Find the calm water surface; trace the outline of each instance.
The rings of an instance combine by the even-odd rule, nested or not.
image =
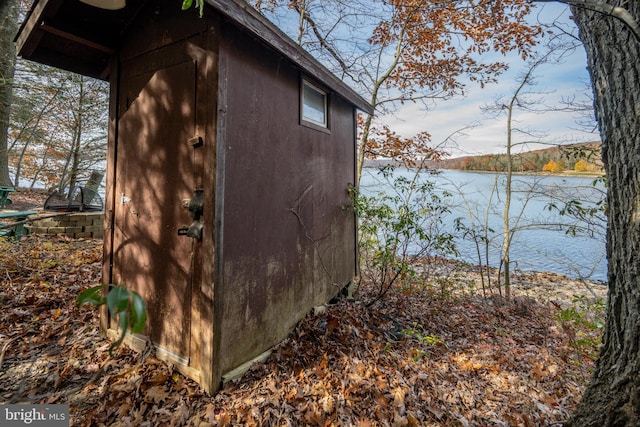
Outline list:
[[[556,209],[547,209],[552,202],[559,206],[569,200],[580,200],[583,206],[594,206],[595,202],[603,198],[604,187],[601,181],[593,186],[594,178],[583,177],[518,175],[513,177],[513,189],[510,213],[510,226],[518,228],[514,235],[510,253],[513,268],[528,271],[546,271],[564,274],[572,278],[583,277],[601,281],[607,281],[607,267],[605,253],[605,221],[599,217],[592,228],[594,233],[570,234],[560,225],[576,222],[568,216],[559,215]],[[466,225],[479,229],[485,225],[491,228],[489,250],[489,265],[498,267],[500,258],[500,248],[502,244],[505,175],[452,171],[443,171],[440,175],[420,174],[418,179],[435,181],[437,190],[450,193],[451,213],[442,218],[449,230],[453,232],[455,219],[460,217]],[[391,183],[382,177],[376,168],[365,168],[360,185],[363,193],[369,194],[392,191]],[[457,238],[456,243],[461,259],[479,265],[475,243],[468,239]],[[395,169],[394,176],[405,176],[411,179],[416,173],[406,169]],[[486,263],[484,252],[480,262]]]

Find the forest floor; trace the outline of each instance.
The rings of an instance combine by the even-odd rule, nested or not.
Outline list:
[[[255,363],[244,376],[226,384],[214,397],[205,393],[198,384],[182,376],[172,366],[157,359],[151,350],[140,354],[123,347],[108,355],[109,341],[100,334],[96,309],[75,306],[75,298],[83,289],[99,284],[103,241],[95,239],[46,238],[31,234],[18,243],[0,238],[0,403],[70,404],[72,426],[226,426],[230,425],[283,426],[315,425],[390,426],[528,426],[561,425],[575,407],[591,374],[600,341],[603,306],[582,283],[549,273],[516,273],[514,277],[512,301],[507,302],[493,292],[483,295],[478,268],[446,260],[432,260],[428,279],[418,284],[392,289],[379,304],[365,307],[377,290],[369,284],[359,286],[354,301],[340,300],[318,315],[308,314],[264,363]],[[588,287],[600,297],[606,298],[606,286],[591,282]]]

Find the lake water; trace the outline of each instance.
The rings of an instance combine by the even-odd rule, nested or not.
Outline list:
[[[577,222],[571,216],[559,214],[557,209],[548,209],[551,203],[564,207],[564,201],[579,200],[582,207],[594,207],[596,202],[603,199],[605,189],[602,182],[594,184],[594,178],[565,176],[514,175],[510,215],[510,226],[517,227],[511,244],[510,255],[512,268],[528,271],[542,271],[559,273],[574,278],[582,277],[603,282],[607,280],[607,268],[605,252],[605,235],[606,223],[602,214],[590,219],[591,224],[589,232],[567,233],[566,225]],[[488,264],[494,267],[499,266],[501,247],[503,239],[503,215],[505,196],[504,186],[506,177],[502,174],[449,171],[443,171],[438,176],[422,172],[417,179],[433,181],[436,185],[436,191],[450,193],[448,199],[452,211],[442,218],[448,231],[454,232],[455,219],[459,218],[469,227],[480,229],[483,225],[493,230],[488,236],[490,240],[489,246]],[[392,191],[392,181],[383,177],[376,168],[365,168],[361,180],[361,192],[366,195]],[[474,264],[486,263],[484,249],[479,261],[475,243],[471,239],[458,237],[455,242],[461,259]],[[415,172],[399,167],[392,173],[392,178],[402,176],[413,179]]]

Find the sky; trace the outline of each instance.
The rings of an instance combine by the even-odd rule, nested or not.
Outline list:
[[[430,132],[434,145],[443,143],[451,135],[455,135],[454,141],[448,140],[445,145],[452,157],[506,152],[506,115],[492,117],[482,112],[481,107],[493,104],[498,97],[504,97],[508,101],[519,83],[518,76],[528,68],[526,62],[515,55],[506,58],[511,68],[499,78],[499,83],[482,88],[470,84],[465,97],[440,102],[427,112],[420,111],[421,106],[407,104],[392,117],[384,118],[385,122],[402,136],[409,137],[423,131]],[[576,122],[584,120],[579,113],[550,111],[543,114],[520,112],[514,113],[514,126],[544,134],[541,138],[533,138],[529,135],[514,134],[514,141],[519,142],[538,140],[545,144],[526,143],[515,148],[525,151],[547,147],[551,144],[562,144],[595,141],[599,140],[594,121],[587,129]],[[586,57],[583,47],[579,45],[562,63],[542,66],[535,73],[537,84],[532,90],[544,93],[542,97],[545,105],[559,105],[562,99],[577,98],[589,103],[589,78],[586,66]],[[532,18],[550,22],[557,18],[568,28],[575,29],[575,25],[570,19],[570,11],[566,5],[558,3],[546,3],[536,6],[539,13]]]
[[[406,104],[394,112],[393,116],[377,117],[377,123],[388,125],[401,136],[409,138],[423,131],[431,133],[433,146],[445,147],[452,157],[506,152],[506,115],[495,117],[482,112],[482,106],[494,104],[500,96],[508,102],[519,82],[517,77],[528,69],[526,62],[514,53],[505,57],[495,53],[496,59],[486,54],[481,59],[487,62],[498,60],[507,62],[510,66],[509,70],[501,75],[497,84],[487,85],[483,89],[471,82],[466,89],[466,96],[438,102],[425,111],[422,104]],[[543,114],[515,110],[513,126],[535,132],[537,137],[513,133],[514,152],[546,148],[552,145],[598,141],[599,136],[591,113],[590,126],[581,126],[576,123],[584,120],[584,113],[549,111]],[[563,99],[575,99],[591,106],[586,56],[582,45],[565,57],[563,63],[543,65],[535,73],[537,84],[530,90],[545,93],[537,98],[544,100],[535,105],[541,110],[544,106],[560,106]],[[577,28],[570,18],[571,12],[566,4],[554,2],[534,3],[530,19],[531,24],[557,22],[566,31],[577,35]],[[297,16],[268,16],[289,35],[296,34],[298,25]],[[534,140],[542,143],[527,143]]]

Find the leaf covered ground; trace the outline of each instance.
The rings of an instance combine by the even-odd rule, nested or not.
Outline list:
[[[150,352],[138,353],[122,347],[111,358],[108,353],[109,342],[99,334],[97,312],[89,307],[76,308],[73,301],[80,291],[100,283],[101,240],[29,237],[18,243],[0,239],[0,403],[69,403],[73,426],[183,426],[224,426],[235,425],[278,426],[550,426],[565,421],[580,398],[596,357],[600,334],[599,305],[591,305],[588,292],[575,299],[572,295],[584,291],[581,286],[553,274],[517,275],[515,283],[516,298],[508,304],[498,297],[482,297],[474,268],[442,260],[425,284],[392,290],[379,304],[367,309],[364,304],[376,290],[364,283],[357,291],[355,301],[340,300],[321,313],[308,315],[264,363],[256,363],[242,378],[229,382],[216,396],[210,396]]]

